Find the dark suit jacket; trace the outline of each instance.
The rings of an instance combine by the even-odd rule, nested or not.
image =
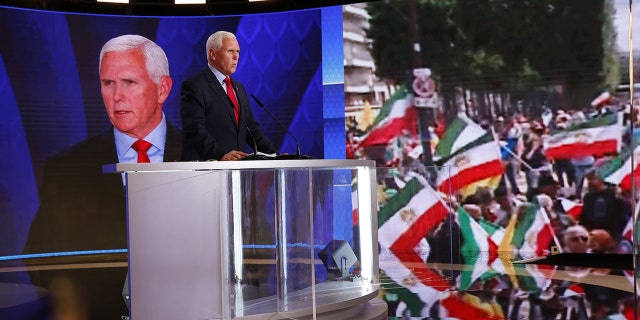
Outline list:
[[[35,253],[82,250],[118,249],[127,248],[126,237],[126,210],[124,189],[121,174],[103,174],[103,164],[118,163],[113,131],[111,127],[106,132],[83,141],[46,161],[44,171],[43,185],[40,191],[40,206],[32,224],[24,253]],[[167,122],[167,134],[164,158],[165,162],[178,161],[181,148],[182,133]]]
[[[39,253],[84,250],[120,249],[127,248],[125,196],[121,174],[102,174],[103,164],[118,163],[113,131],[111,127],[109,130],[97,136],[90,138],[51,158],[45,164],[43,185],[40,191],[40,207],[33,221],[24,253]],[[57,279],[66,279],[73,290],[71,296],[80,296],[79,313],[86,313],[88,319],[97,320],[119,319],[128,313],[122,296],[122,292],[127,272],[127,267],[94,267],[90,268],[72,268],[57,270],[35,270],[29,272],[32,284],[52,289],[53,302],[57,301],[55,288],[49,285]],[[167,133],[164,157],[165,162],[178,161],[181,149],[182,133],[167,122]]]
[[[213,159],[218,160],[227,153],[233,150],[245,151],[248,144],[252,149],[257,145],[258,151],[266,153],[273,153],[278,152],[270,140],[263,134],[254,118],[247,93],[243,85],[235,79],[231,79],[239,104],[240,114],[240,122],[236,124],[232,103],[226,93],[209,68],[208,68],[184,81],[181,90],[181,102],[180,109],[184,135],[182,154],[182,161],[200,161]]]

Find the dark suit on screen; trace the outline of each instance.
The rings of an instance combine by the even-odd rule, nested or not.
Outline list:
[[[126,218],[126,200],[121,174],[103,174],[103,165],[119,162],[112,128],[102,134],[92,137],[47,160],[45,165],[43,185],[40,191],[40,207],[32,224],[24,253],[40,253],[70,251],[120,249],[127,249]],[[29,271],[32,284],[49,288],[53,279],[68,279],[75,291],[87,305],[89,320],[118,319],[128,313],[121,295],[127,271],[125,267],[70,268],[58,270]],[[167,122],[167,129],[164,154],[164,162],[178,161],[181,149],[182,133]],[[59,262],[65,264],[64,259]]]
[[[106,174],[102,172],[104,164],[117,163],[118,157],[115,146],[113,128],[103,133],[83,141],[69,149],[47,160],[45,165],[43,184],[40,194],[40,207],[32,224],[28,240],[23,252],[28,253],[87,250],[118,249],[126,248],[126,215],[125,196],[121,174]],[[181,147],[181,131],[168,123],[165,147],[164,162],[178,161]]]
[[[184,81],[181,90],[181,104],[180,109],[184,134],[182,161],[200,161],[213,159],[220,160],[224,155],[233,150],[245,151],[248,144],[251,148],[257,145],[258,151],[265,153],[273,153],[278,152],[270,140],[263,134],[254,118],[249,99],[244,86],[233,78],[231,80],[239,105],[240,113],[240,122],[236,124],[233,105],[222,86],[210,69],[206,68],[201,72]]]

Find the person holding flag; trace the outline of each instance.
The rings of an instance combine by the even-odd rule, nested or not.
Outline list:
[[[522,128],[518,125],[513,117],[508,117],[505,123],[504,129],[497,133],[501,142],[501,156],[505,166],[505,173],[503,178],[500,182],[500,187],[506,187],[505,177],[508,180],[512,193],[517,194],[521,194],[516,179],[520,166],[519,160],[522,156],[524,147],[523,142]],[[499,115],[497,128],[499,129],[504,118]]]

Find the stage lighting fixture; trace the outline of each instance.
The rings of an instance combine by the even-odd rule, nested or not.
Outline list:
[[[348,242],[344,240],[331,240],[318,254],[318,256],[323,263],[328,273],[334,276],[334,279],[348,280],[349,276],[349,270],[357,261],[357,257]]]
[[[97,0],[97,2],[110,3],[119,3],[128,4],[129,2],[129,0]]]
[[[206,0],[175,0],[175,4],[177,5],[184,4],[206,4]]]

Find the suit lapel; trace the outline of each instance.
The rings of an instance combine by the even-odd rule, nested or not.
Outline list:
[[[119,162],[117,151],[115,144],[114,128],[111,128],[99,136],[99,142],[95,144],[100,147],[97,153],[103,152],[99,158],[107,162],[103,164],[114,164]],[[114,190],[118,195],[118,199],[124,199],[124,195],[123,182],[121,174],[103,174],[104,176],[105,190]]]
[[[115,144],[115,139],[113,127],[112,127],[99,136],[97,145],[104,146],[100,148],[98,152],[103,152],[99,159],[104,159],[108,161],[104,164],[110,164],[119,162],[117,151]]]
[[[180,161],[181,151],[182,136],[181,131],[176,128],[167,121],[167,129],[165,145],[165,149],[163,159],[164,162]]]
[[[234,111],[234,107],[232,103],[224,89],[222,88],[222,84],[218,82],[217,78],[213,74],[207,67],[204,72],[209,82],[209,86],[218,97],[220,101],[222,101],[227,114],[228,114],[233,123],[237,125],[235,119]],[[234,87],[236,86],[232,78],[232,84]]]

